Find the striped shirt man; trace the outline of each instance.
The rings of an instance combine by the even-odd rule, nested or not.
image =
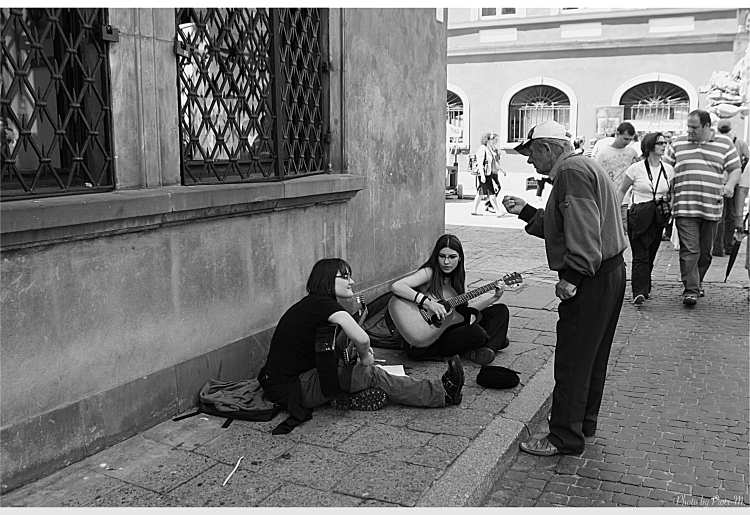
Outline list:
[[[711,221],[720,221],[722,213],[722,192],[724,184],[724,173],[730,173],[740,168],[740,158],[732,141],[729,137],[713,132],[707,141],[699,142],[689,141],[687,136],[679,136],[673,139],[662,159],[667,163],[673,166],[675,170],[673,208],[673,217],[686,217],[701,218]]]

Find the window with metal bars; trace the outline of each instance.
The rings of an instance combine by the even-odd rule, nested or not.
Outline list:
[[[624,119],[629,120],[686,120],[690,109],[688,94],[680,87],[670,83],[658,81],[653,81],[636,85],[625,92],[621,97],[620,104],[624,106]]]
[[[447,89],[447,120],[450,126],[462,129],[460,135],[450,135],[450,143],[457,144],[463,144],[465,141],[464,135],[465,131],[464,107],[463,102],[459,95]]]
[[[327,169],[328,117],[328,94],[324,73],[328,70],[326,41],[328,13],[326,9],[265,9],[261,8],[211,9],[176,9],[176,29],[175,50],[178,60],[181,166],[183,184],[189,185],[274,180],[323,172]]]
[[[508,110],[508,142],[515,142],[523,141],[531,128],[538,124],[546,121],[553,120],[567,127],[570,123],[570,100],[565,93],[554,87],[545,85],[536,85],[525,88],[517,93],[511,98]]]
[[[111,146],[111,116],[109,90],[109,64],[106,40],[110,30],[106,23],[106,9],[84,9],[0,8],[0,29],[2,60],[0,67],[0,150],[1,165],[0,194],[4,200],[20,199],[110,190],[115,186]]]

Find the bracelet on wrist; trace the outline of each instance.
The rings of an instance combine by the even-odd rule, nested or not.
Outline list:
[[[422,299],[419,304],[419,307],[420,309],[423,308],[424,303],[428,300],[430,300],[430,298],[425,295],[424,295]]]
[[[416,292],[414,297],[414,301],[413,301],[416,305],[418,302],[418,300],[417,300],[420,293],[421,292]]]

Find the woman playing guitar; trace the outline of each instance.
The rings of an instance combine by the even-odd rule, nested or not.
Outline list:
[[[412,359],[421,360],[464,353],[465,357],[481,365],[489,364],[494,360],[495,352],[508,346],[507,334],[509,322],[509,310],[505,304],[495,304],[505,291],[501,280],[492,296],[484,295],[469,303],[469,310],[457,308],[465,323],[449,327],[441,334],[437,340],[425,347],[415,346],[413,341],[406,347],[407,353]],[[438,301],[465,293],[465,279],[464,254],[461,242],[455,235],[445,234],[438,239],[430,257],[415,273],[394,283],[391,289],[396,296],[405,301],[417,304],[431,316],[436,316],[438,321],[457,316]],[[478,323],[471,323],[471,313],[481,312]]]
[[[321,259],[314,265],[307,282],[308,295],[287,310],[279,321],[272,338],[266,363],[259,373],[258,380],[271,401],[284,407],[291,416],[287,422],[288,430],[311,417],[310,410],[331,401],[335,408],[370,411],[381,408],[386,400],[403,405],[430,407],[443,407],[461,402],[464,377],[460,360],[457,355],[448,361],[448,369],[441,379],[430,380],[391,375],[373,364],[374,359],[369,336],[338,301],[353,298],[352,286],[353,282],[351,266],[340,258]],[[358,363],[346,364],[342,358],[333,373],[337,375],[340,389],[348,395],[334,399],[324,397],[316,359],[316,334],[330,324],[337,324],[354,344],[359,357]]]

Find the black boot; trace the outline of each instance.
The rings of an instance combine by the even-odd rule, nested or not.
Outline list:
[[[442,381],[445,391],[445,395],[446,406],[451,405],[459,405],[462,400],[462,395],[461,391],[464,384],[464,371],[459,357],[455,355],[448,359],[448,369],[442,377]]]

